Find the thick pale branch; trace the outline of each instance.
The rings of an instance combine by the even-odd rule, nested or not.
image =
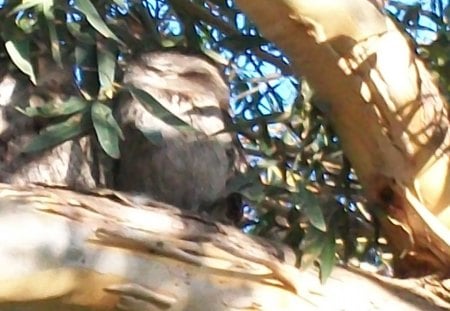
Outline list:
[[[242,249],[228,251],[221,248],[221,240],[227,241],[230,246],[239,238],[240,245],[247,245],[254,256],[258,256],[263,261],[277,262],[281,268],[286,265],[272,254],[283,254],[281,250],[257,243],[236,232],[234,239],[228,238],[226,233],[218,225],[204,221],[194,215],[182,215],[178,209],[167,207],[161,204],[144,208],[133,205],[123,197],[110,192],[88,196],[60,189],[40,188],[17,190],[8,186],[2,186],[1,193],[2,207],[0,220],[1,244],[0,303],[58,300],[64,305],[76,305],[109,310],[124,303],[130,306],[122,308],[127,311],[134,304],[148,307],[136,309],[167,310],[226,310],[258,304],[262,310],[293,310],[302,300],[294,293],[296,269],[290,265],[290,276],[285,276],[281,270],[275,271],[262,264],[247,260],[240,256],[248,250]]]
[[[357,305],[366,310],[375,305],[381,309],[412,310],[434,310],[433,306],[401,289],[384,288],[360,276],[338,268],[326,286],[320,286],[315,270],[301,273],[289,263],[293,258],[288,250],[259,239],[253,239],[235,230],[157,202],[144,206],[135,204],[120,193],[108,191],[82,194],[58,188],[44,187],[29,187],[20,189],[0,183],[0,200],[2,205],[0,223],[0,310],[113,310],[341,310]]]

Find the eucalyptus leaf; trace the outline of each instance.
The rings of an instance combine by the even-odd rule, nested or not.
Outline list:
[[[34,70],[30,60],[30,40],[18,40],[16,41],[10,40],[5,43],[6,50],[14,64],[24,73],[28,75],[33,84],[36,84],[36,78]]]
[[[301,264],[300,266],[302,270],[306,270],[318,259],[322,252],[324,247],[323,241],[325,234],[313,227],[310,227],[306,232],[304,237],[300,245],[300,249],[302,250]]]
[[[103,20],[93,4],[91,0],[74,0],[74,7],[84,14],[86,18],[90,25],[106,38],[110,38],[120,43],[123,43],[109,28]]]
[[[17,107],[16,109],[26,115],[30,117],[37,117],[48,118],[64,116],[73,114],[81,111],[87,108],[87,103],[84,99],[77,97],[73,96],[62,102],[55,102],[51,101],[39,107],[28,107],[24,109]]]
[[[116,159],[120,158],[119,141],[120,138],[123,138],[123,134],[118,124],[113,115],[111,108],[99,102],[95,102],[92,106],[91,113],[92,120],[94,127],[96,133],[100,144],[104,151],[111,157]]]
[[[102,48],[97,50],[98,68],[99,79],[100,83],[100,87],[99,94],[100,98],[107,98],[112,99],[114,96],[114,84],[116,68],[117,51],[117,47],[112,41],[108,41]]]
[[[95,31],[84,31],[83,27],[78,23],[68,22],[66,24],[66,28],[72,36],[74,36],[79,42],[84,43],[94,44],[96,43],[95,36]]]
[[[301,185],[299,191],[294,198],[294,202],[299,205],[304,213],[308,218],[311,224],[312,225],[319,230],[325,232],[327,228],[323,214],[317,198],[313,194],[307,190]]]
[[[89,119],[86,116],[86,114],[79,114],[60,123],[50,126],[45,129],[37,136],[24,148],[23,153],[34,153],[42,151],[60,144],[66,141],[82,135],[88,132],[90,125]]]
[[[336,262],[336,247],[335,236],[333,231],[328,231],[323,242],[324,245],[321,253],[319,257],[320,269],[320,278],[322,283],[326,283],[325,282],[331,274]]]
[[[318,229],[324,232],[327,228],[323,215],[322,211],[319,205],[314,203],[312,204],[305,204],[303,209],[311,224]]]
[[[181,131],[196,131],[193,127],[184,121],[173,114],[163,106],[150,94],[143,90],[130,85],[128,85],[124,88],[129,91],[133,97],[137,100],[150,112],[156,117],[160,119],[166,123],[176,128]]]
[[[55,22],[55,18],[53,8],[54,10],[54,5],[53,1],[43,1],[43,12],[46,19],[47,26],[49,32],[50,46],[52,53],[53,59],[58,65],[62,66],[61,51],[60,44],[60,40],[57,33]]]

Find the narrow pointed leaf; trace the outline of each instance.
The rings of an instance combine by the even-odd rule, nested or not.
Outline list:
[[[62,143],[66,141],[82,135],[86,133],[90,126],[88,119],[85,114],[79,114],[62,122],[48,127],[32,140],[30,144],[27,145],[23,151],[25,153],[35,153],[53,147]]]
[[[98,66],[98,70],[100,86],[99,94],[100,98],[107,98],[112,99],[114,96],[114,83],[115,77],[117,48],[113,41],[108,41],[102,48],[97,50]]]
[[[90,31],[85,31],[85,30],[80,24],[76,23],[67,22],[65,26],[69,33],[77,39],[80,43],[89,44],[94,44],[96,43],[95,36],[96,32],[94,30]]]
[[[62,116],[69,115],[79,112],[87,108],[87,102],[83,99],[78,97],[72,96],[67,100],[61,103],[59,102],[49,102],[42,106],[38,107],[28,107],[24,109],[17,107],[16,109],[26,115],[30,117],[38,117],[49,118]]]
[[[123,43],[109,28],[103,20],[100,15],[91,1],[87,0],[75,0],[74,3],[75,8],[76,8],[86,16],[86,18],[90,25],[106,38],[110,38],[115,40],[118,42]]]
[[[14,64],[24,73],[28,75],[33,84],[36,84],[36,78],[34,70],[30,60],[30,43],[28,40],[24,40],[16,41],[10,40],[5,43],[5,48]]]
[[[50,46],[52,53],[53,59],[58,65],[62,66],[61,52],[60,43],[57,32],[55,24],[55,18],[53,9],[54,7],[53,1],[43,1],[43,12],[46,19],[46,23],[49,31]]]
[[[319,230],[325,232],[327,229],[326,223],[324,218],[323,213],[317,198],[312,193],[307,190],[302,186],[300,186],[299,191],[294,199],[294,202],[299,205],[302,211],[308,218],[311,224],[312,225]]]
[[[160,119],[166,123],[175,127],[181,131],[196,131],[193,127],[173,114],[163,106],[150,94],[143,90],[127,84],[126,88],[136,100],[137,100],[148,110],[156,117]]]
[[[123,135],[119,125],[113,116],[111,108],[99,102],[95,102],[92,106],[91,112],[92,120],[94,127],[96,133],[100,144],[104,151],[111,157],[116,159],[120,158],[119,144],[119,140]]]
[[[306,270],[308,268],[318,259],[322,252],[324,247],[323,239],[325,234],[313,227],[310,227],[306,232],[305,236],[302,241],[300,247],[303,253],[301,260],[301,264],[300,266],[302,270]]]
[[[336,246],[334,232],[329,230],[326,235],[324,242],[324,246],[319,258],[320,266],[320,278],[322,283],[326,283],[325,282],[331,274],[332,271],[336,262]]]

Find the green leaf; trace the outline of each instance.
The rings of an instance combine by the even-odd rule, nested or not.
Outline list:
[[[308,218],[310,222],[313,226],[321,231],[326,231],[327,227],[323,215],[322,211],[319,205],[313,203],[311,204],[305,204],[303,208],[303,210],[305,214]]]
[[[84,29],[88,27],[82,27],[82,25],[78,23],[71,22],[67,22],[69,23],[66,23],[66,27],[69,33],[74,37],[81,43],[90,44],[96,44],[95,36],[96,32],[91,28],[89,26],[88,32]]]
[[[35,153],[55,146],[86,133],[90,126],[88,119],[85,114],[79,114],[62,122],[48,127],[44,130],[37,136],[24,148],[23,153]]]
[[[302,250],[303,254],[301,258],[301,262],[300,269],[305,270],[311,266],[314,262],[321,254],[323,250],[324,246],[323,240],[325,234],[313,227],[310,227],[306,232],[304,237],[301,243],[300,248]]]
[[[163,106],[150,94],[143,90],[130,85],[126,85],[125,89],[129,91],[133,97],[137,100],[150,112],[156,117],[168,124],[175,127],[181,131],[196,131],[193,127],[173,114]]]
[[[116,65],[117,46],[112,41],[108,41],[101,49],[99,48],[97,52],[98,64],[98,71],[100,84],[99,97],[100,99],[105,98],[113,99],[114,95],[114,85]]]
[[[74,7],[84,14],[86,18],[90,25],[106,38],[110,38],[122,44],[123,43],[109,28],[103,20],[100,15],[91,1],[87,0],[74,0]]]
[[[20,40],[16,41],[10,40],[5,43],[6,50],[14,64],[24,73],[28,75],[33,84],[36,84],[36,78],[34,70],[30,60],[30,40]]]
[[[53,60],[60,66],[62,66],[61,52],[59,40],[55,24],[55,18],[53,8],[54,10],[54,4],[52,0],[49,1],[43,1],[43,12],[46,19],[46,23],[49,31],[50,47],[52,52]]]
[[[38,117],[49,118],[70,115],[81,111],[87,107],[87,102],[81,98],[73,96],[67,100],[63,102],[57,102],[51,101],[42,106],[38,107],[28,107],[23,109],[16,107],[17,110],[30,117]]]
[[[92,120],[99,142],[104,151],[111,157],[116,159],[120,158],[119,142],[119,138],[123,138],[123,134],[118,124],[113,115],[111,108],[99,102],[95,102],[92,106],[91,112]]]
[[[335,264],[336,260],[336,247],[335,236],[333,231],[328,231],[325,238],[323,245],[323,249],[321,253],[319,258],[320,266],[320,278],[322,283],[326,283],[325,282],[331,274]]]
[[[311,224],[320,231],[325,232],[327,229],[326,223],[320,206],[317,198],[310,192],[302,186],[300,186],[299,192],[295,195],[294,199],[294,203],[299,205],[301,209],[308,218]]]

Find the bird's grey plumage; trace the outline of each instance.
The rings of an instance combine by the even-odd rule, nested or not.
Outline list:
[[[218,69],[206,61],[196,56],[188,56],[176,53],[149,53],[130,63],[127,68],[124,77],[124,83],[133,85],[148,92],[173,114],[192,126],[196,131],[180,130],[157,118],[137,100],[129,96],[125,96],[120,103],[117,117],[124,130],[125,138],[121,145],[121,153],[115,187],[122,190],[146,193],[155,198],[182,208],[195,209],[212,203],[224,195],[226,183],[233,170],[233,149],[232,136],[228,133],[213,135],[225,128],[224,115],[228,109],[229,97],[229,90]],[[145,137],[143,133],[151,134],[158,139],[151,140]]]

